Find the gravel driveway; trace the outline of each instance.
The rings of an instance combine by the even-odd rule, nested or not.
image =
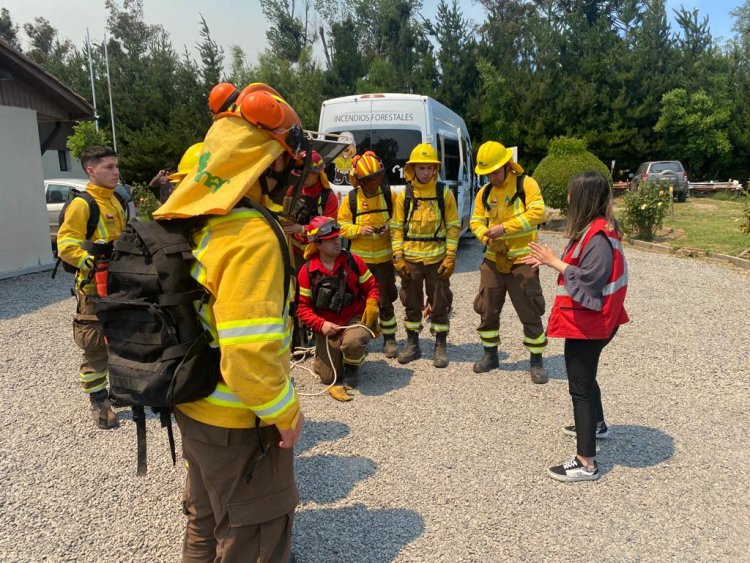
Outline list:
[[[384,358],[374,345],[353,401],[343,404],[324,396],[302,398],[308,421],[296,459],[302,501],[295,524],[294,549],[300,562],[565,560],[747,560],[750,549],[750,451],[749,274],[723,266],[626,249],[632,279],[626,306],[632,318],[602,355],[600,376],[605,412],[614,439],[600,442],[601,480],[593,483],[563,484],[547,478],[546,467],[566,460],[574,451],[574,442],[559,430],[573,419],[559,340],[552,340],[545,357],[551,383],[538,387],[529,381],[520,325],[508,304],[501,325],[501,369],[477,377],[470,366],[481,354],[472,302],[477,286],[481,247],[475,240],[463,240],[453,284],[455,306],[449,339],[450,368],[436,371],[431,365],[433,344],[426,330],[422,345],[425,358],[405,367]],[[0,282],[0,389],[3,407],[0,413],[0,561],[178,561],[184,523],[180,501],[184,469],[171,466],[166,439],[156,417],[149,420],[149,475],[135,477],[135,429],[126,410],[119,411],[120,429],[95,431],[77,383],[78,353],[72,341],[70,275],[50,281],[48,272]],[[300,392],[315,392],[321,388],[309,374],[298,367],[294,372]],[[545,269],[542,280],[549,305],[554,287],[554,275]],[[562,238],[544,234],[542,240],[561,250]]]

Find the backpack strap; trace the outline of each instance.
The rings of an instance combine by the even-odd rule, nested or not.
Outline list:
[[[90,241],[97,228],[100,217],[100,209],[94,198],[90,193],[73,191],[73,196],[63,207],[60,213],[59,220],[59,225],[63,222],[67,209],[75,198],[79,197],[88,203],[89,215],[87,219],[84,244]],[[52,272],[51,278],[55,279],[58,268],[63,261],[58,255],[55,265]]]
[[[525,202],[525,191],[523,186],[526,174],[522,174],[517,176],[516,183],[516,191],[512,198],[511,197],[510,203],[512,204],[519,198],[525,210],[526,205]]]
[[[348,203],[350,211],[352,216],[352,220],[353,224],[356,224],[356,220],[358,215],[357,204],[357,188],[352,188],[348,194]]]
[[[293,270],[290,257],[289,248],[286,237],[275,214],[274,214],[265,207],[249,198],[243,198],[239,204],[243,206],[247,206],[261,213],[267,221],[272,229],[278,240],[282,255],[284,266],[284,297],[283,302],[285,308],[287,303],[289,295],[289,287]]]
[[[404,240],[418,240],[423,242],[428,240],[439,241],[444,241],[447,237],[440,237],[439,232],[442,225],[447,230],[447,225],[445,217],[445,203],[444,192],[447,186],[439,180],[436,184],[436,196],[425,198],[415,198],[413,194],[413,189],[410,183],[407,183],[405,190],[404,207]],[[432,200],[436,200],[440,214],[440,222],[437,224],[435,233],[431,239],[416,239],[408,235],[409,224],[415,210],[415,206],[411,203],[413,199],[427,201]]]

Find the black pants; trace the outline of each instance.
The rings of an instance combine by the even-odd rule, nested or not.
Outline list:
[[[616,328],[609,338],[595,340],[565,339],[564,354],[570,394],[572,398],[577,439],[577,454],[584,457],[594,457],[596,453],[596,423],[604,420],[600,389],[596,379],[600,355],[605,346],[610,342],[616,333]]]

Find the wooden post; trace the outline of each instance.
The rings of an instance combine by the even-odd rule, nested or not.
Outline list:
[[[670,206],[671,218],[673,222],[675,219],[673,191],[674,191],[673,185],[669,185],[669,194]]]

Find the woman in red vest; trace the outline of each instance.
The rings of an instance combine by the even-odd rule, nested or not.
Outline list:
[[[596,459],[596,440],[608,437],[608,429],[604,421],[600,389],[596,379],[600,354],[614,336],[619,326],[629,320],[624,308],[624,302],[627,289],[627,266],[621,244],[621,233],[612,211],[611,190],[607,179],[599,172],[585,172],[573,178],[568,185],[568,210],[565,235],[570,240],[560,260],[549,247],[533,243],[529,245],[531,253],[525,261],[535,267],[542,265],[550,266],[559,272],[556,296],[550,316],[547,333],[548,337],[565,338],[564,354],[569,387],[574,409],[574,425],[565,427],[564,432],[577,438],[577,454],[568,462],[549,468],[548,473],[552,478],[566,482],[597,480],[600,475]]]

